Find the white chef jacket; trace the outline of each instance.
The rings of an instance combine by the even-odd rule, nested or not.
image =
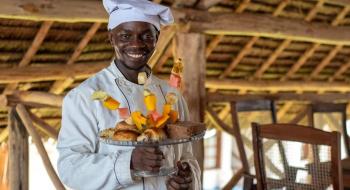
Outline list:
[[[122,120],[117,111],[109,110],[102,105],[101,101],[95,101],[90,98],[93,93],[98,90],[102,90],[106,92],[116,100],[121,103],[120,107],[126,107],[133,111],[139,110],[145,114],[147,114],[143,99],[143,94],[144,86],[133,83],[127,80],[118,69],[113,61],[110,66],[104,69],[82,83],[77,87],[70,91],[64,98],[62,110],[62,127],[59,134],[57,148],[59,153],[58,164],[58,171],[60,178],[64,184],[73,189],[90,190],[107,190],[118,189],[139,190],[143,189],[148,190],[159,190],[166,189],[165,183],[168,177],[151,177],[140,179],[134,178],[130,169],[131,154],[133,147],[124,147],[106,144],[99,141],[98,134],[103,129],[115,127],[118,122]],[[180,99],[174,107],[179,113],[180,120],[189,120],[188,109],[186,103],[181,95],[177,90],[171,87],[164,81],[151,74],[147,86],[157,97],[157,110],[162,113],[165,100],[165,95],[169,92],[175,92]],[[173,145],[176,159],[186,161],[190,164],[193,175],[192,189],[201,189],[200,177],[201,173],[198,163],[192,153],[192,147],[190,142],[185,144]],[[175,155],[164,155],[173,157]]]

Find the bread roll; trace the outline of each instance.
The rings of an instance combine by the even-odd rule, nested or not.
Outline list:
[[[139,136],[139,134],[132,131],[131,131],[125,130],[127,131],[115,131],[114,135],[113,136],[113,140],[122,141],[136,141],[138,136]]]
[[[115,128],[116,133],[117,132],[122,131],[131,131],[135,133],[140,134],[139,130],[137,129],[136,125],[131,125],[125,122],[126,121],[122,121],[118,123],[117,124]]]
[[[137,141],[157,141],[166,139],[167,137],[164,130],[163,129],[151,128],[150,129],[146,129],[137,139]]]

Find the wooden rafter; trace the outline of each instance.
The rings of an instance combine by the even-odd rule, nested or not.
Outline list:
[[[340,24],[338,23],[340,23],[342,19],[344,19],[347,14],[350,10],[350,5],[346,6],[342,9],[342,10],[332,22],[331,24],[332,26],[336,26]]]
[[[22,59],[18,66],[21,67],[27,66],[30,62],[33,56],[35,55],[46,36],[53,23],[53,21],[46,21],[42,23],[41,27],[37,33],[30,47]]]
[[[162,70],[162,68],[166,62],[173,53],[173,49],[171,45],[168,45],[168,46],[165,52],[161,57],[158,62],[155,66],[153,70],[156,73]]]
[[[281,92],[274,94],[264,93],[266,94],[240,94],[242,95],[234,94],[222,94],[217,92],[215,93],[208,93],[207,95],[207,99],[208,103],[220,102],[241,101],[265,100],[280,101],[291,101],[300,102],[304,104],[307,102],[321,102],[319,101],[333,103],[336,101],[341,102],[346,102],[350,101],[350,94],[348,93],[343,94],[341,93],[325,93],[321,94],[313,93],[308,93],[304,92],[300,94],[294,93],[285,93]],[[225,118],[220,117],[223,119]]]
[[[348,62],[344,64],[336,71],[332,77],[330,77],[328,81],[331,82],[332,82],[337,78],[341,77],[342,74],[348,70],[349,67],[350,69],[350,61],[348,61]]]
[[[288,112],[293,105],[295,103],[291,102],[286,102],[282,107],[282,108],[278,110],[277,115],[277,121],[280,121],[284,115]]]
[[[289,39],[285,39],[279,46],[270,56],[267,60],[267,61],[263,63],[261,67],[255,72],[254,77],[257,78],[261,78],[263,74],[275,61],[278,57],[291,42],[293,40]]]
[[[51,126],[45,121],[41,118],[40,118],[34,114],[30,112],[28,112],[28,113],[30,117],[40,130],[44,132],[49,136],[54,139],[57,140],[58,136],[58,131]]]
[[[223,0],[200,0],[197,5],[196,8],[200,9],[204,9],[205,10],[221,2]]]
[[[79,59],[77,58],[80,56],[84,49],[95,34],[97,32],[101,25],[101,23],[94,23],[90,28],[83,38],[81,40],[75,49],[73,53],[69,59],[66,64],[69,65],[74,64],[75,61]],[[70,86],[74,81],[72,77],[67,78],[69,79],[64,80],[56,81],[52,86],[50,90],[51,93],[59,94],[62,93],[65,89],[66,88]]]
[[[214,37],[207,46],[205,51],[205,55],[207,59],[208,58],[212,52],[219,44],[223,39],[224,37],[224,35],[218,35]]]
[[[245,55],[249,53],[252,48],[252,47],[254,44],[259,38],[258,36],[253,36],[244,47],[238,54],[236,57],[234,57],[229,65],[225,70],[219,77],[220,78],[224,78],[230,74],[239,63],[244,57]]]
[[[175,25],[174,25],[166,27],[162,30],[161,31],[157,44],[155,53],[153,54],[148,63],[148,65],[152,68],[156,65],[158,61],[163,54],[163,53],[170,42],[173,38],[176,33],[177,29]]]
[[[282,0],[277,7],[273,13],[273,16],[277,16],[281,14],[279,13],[282,13],[283,10],[287,5],[290,1],[291,0]]]
[[[174,0],[172,6],[173,7],[192,7],[194,4],[195,6],[195,4],[197,0]]]
[[[323,5],[325,1],[326,0],[318,0],[317,4],[311,9],[305,18],[306,21],[311,21],[316,15],[318,11]]]
[[[309,58],[313,55],[315,51],[320,45],[321,44],[317,42],[301,56],[296,64],[293,65],[292,69],[288,71],[288,72],[285,76],[281,78],[281,82],[287,79],[295,73],[307,60]],[[308,14],[305,18],[306,21],[310,21],[316,16],[318,9],[322,7],[324,3],[324,0],[318,0],[317,4],[316,5]],[[287,112],[286,110],[293,106],[293,102],[288,102],[278,111],[278,115],[277,113],[279,119],[283,117]],[[344,13],[344,8],[343,11],[339,14],[338,14],[336,19],[332,22],[333,26],[338,25],[339,21]],[[320,71],[317,72],[319,72],[325,67],[321,65],[327,65],[327,55],[324,59],[318,66]],[[311,75],[308,80],[312,80],[312,76]],[[297,92],[302,93],[300,90]],[[329,60],[329,61],[333,58],[330,58]],[[349,4],[348,6],[345,7],[349,7]],[[346,13],[346,8],[345,11]]]
[[[280,81],[284,81],[291,77],[292,76],[298,71],[301,66],[305,64],[307,60],[311,57],[320,45],[319,43],[314,43],[310,48],[305,51],[303,55],[299,57],[299,58],[295,64],[293,64],[292,68],[288,70],[288,71],[280,80]]]
[[[316,68],[315,68],[311,74],[307,79],[308,80],[310,80],[315,77],[321,72],[323,68],[327,66],[327,65],[331,63],[331,61],[342,48],[344,46],[340,45],[338,45],[330,51],[326,57],[322,60],[320,64],[318,64]]]
[[[236,8],[235,12],[238,13],[242,13],[249,5],[251,0],[243,0],[243,2]]]
[[[1,131],[0,134],[0,143],[7,139],[7,138],[9,134],[9,130],[7,126],[6,128]]]
[[[240,90],[263,91],[317,91],[321,90],[328,91],[333,91],[346,92],[350,91],[350,87],[349,83],[345,82],[335,82],[329,83],[325,82],[311,81],[304,82],[296,81],[287,81],[283,82],[277,81],[252,81],[242,80],[216,79],[208,78],[206,81],[206,87],[211,88],[231,90]]]
[[[34,39],[31,45],[28,49],[26,53],[24,55],[18,66],[19,67],[24,67],[28,65],[32,59],[33,57],[39,49],[45,38],[47,34],[53,23],[53,21],[47,21],[43,22]],[[3,93],[6,94],[6,93],[10,93],[17,88],[18,84],[17,83],[13,83],[6,86],[5,89]]]

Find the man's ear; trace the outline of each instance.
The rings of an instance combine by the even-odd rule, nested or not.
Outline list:
[[[108,38],[111,45],[114,46],[113,37],[111,31],[109,31],[108,34]]]

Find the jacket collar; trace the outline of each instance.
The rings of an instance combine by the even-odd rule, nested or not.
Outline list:
[[[112,73],[116,80],[123,81],[125,84],[125,82],[129,84],[137,85],[138,86],[142,86],[128,81],[118,68],[115,63],[114,60],[112,60],[110,66],[106,69],[111,73]],[[155,76],[153,74],[151,68],[150,69],[151,71],[149,76],[147,80],[148,80],[147,84],[159,84],[159,82]]]

